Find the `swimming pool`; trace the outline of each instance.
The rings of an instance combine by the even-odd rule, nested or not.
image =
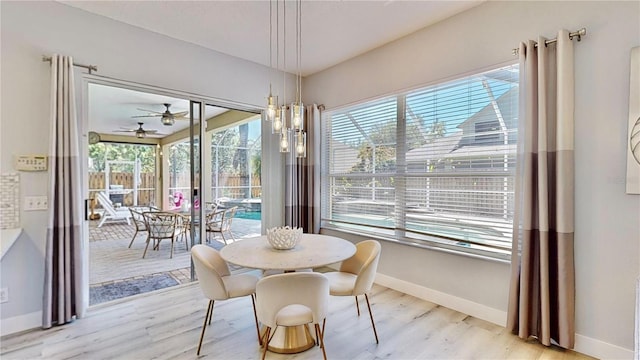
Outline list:
[[[259,211],[237,211],[235,215],[236,218],[248,219],[253,220],[261,220],[261,212]]]

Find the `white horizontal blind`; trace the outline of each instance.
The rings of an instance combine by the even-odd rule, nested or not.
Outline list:
[[[427,243],[459,250],[506,257],[510,251],[513,214],[513,203],[518,114],[518,67],[514,65],[413,91],[393,98],[384,99],[326,113],[323,184],[323,226],[343,227],[362,232],[373,232],[403,240]]]

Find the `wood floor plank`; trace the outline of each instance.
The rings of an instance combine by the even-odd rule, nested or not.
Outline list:
[[[587,360],[591,357],[554,347],[548,348],[534,342],[521,340],[504,328],[441,306],[377,285],[373,289],[370,299],[380,343],[375,343],[366,303],[362,297],[360,304],[361,315],[357,316],[353,297],[331,297],[325,335],[326,351],[329,359],[375,360],[380,359],[537,359]],[[194,359],[207,304],[198,284],[192,283],[91,307],[86,317],[65,326],[2,337],[0,357],[10,359]],[[250,297],[216,302],[213,323],[206,329],[201,357],[221,359],[259,359],[262,353],[258,344]],[[322,354],[318,346],[298,354],[267,353],[268,360],[321,359]]]

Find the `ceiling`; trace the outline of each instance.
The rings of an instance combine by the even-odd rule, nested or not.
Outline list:
[[[465,1],[426,1],[386,0],[356,1],[352,0],[330,1],[302,0],[301,71],[303,76],[315,73],[378,47],[482,3],[485,0]],[[276,2],[263,0],[257,1],[153,1],[60,1],[61,3],[144,29],[267,66],[276,67],[275,34],[272,46],[273,57],[270,65],[269,22],[270,3],[275,8]],[[153,114],[147,110],[161,112],[165,110],[164,103],[170,103],[172,113],[190,110],[188,101],[176,98],[95,84],[91,84],[89,92],[89,130],[104,134],[136,136],[135,132],[122,132],[122,130],[135,130],[141,121],[145,130],[155,130],[159,133],[148,137],[163,137],[188,127],[189,121],[177,120],[173,126],[162,126],[160,116],[139,118],[133,116]],[[295,73],[295,30],[295,2],[290,0],[286,2],[287,20],[287,64],[286,71]],[[205,110],[207,119],[228,110],[208,106]],[[284,4],[281,0],[278,4],[281,12]],[[282,15],[278,23],[283,24]],[[275,15],[272,24],[275,28]]]
[[[351,0],[333,1],[302,0],[301,59],[300,69],[303,76],[312,74],[378,47],[482,3],[485,0],[465,1],[430,1],[382,0],[360,1]],[[275,33],[272,47],[273,57],[270,64],[269,20],[270,2],[275,8],[275,2],[262,0],[258,1],[60,1],[64,4],[164,35],[267,66],[276,67]],[[295,58],[295,1],[286,1],[287,72],[296,73]],[[283,2],[279,2],[280,12],[284,8]],[[282,15],[279,24],[284,24]],[[271,26],[277,26],[274,19]]]
[[[126,130],[134,130],[139,127],[138,123],[142,121],[144,130],[156,130],[157,134],[148,134],[147,136],[153,138],[161,138],[189,127],[188,113],[186,119],[176,119],[172,126],[166,126],[162,124],[160,116],[152,112],[164,112],[167,108],[162,104],[170,104],[170,111],[174,113],[189,111],[189,101],[145,92],[91,83],[88,88],[88,126],[89,130],[103,134],[130,136],[135,136],[137,133]],[[205,106],[205,116],[208,119],[229,110],[212,106]],[[147,116],[154,115],[147,117],[133,117],[136,116]]]

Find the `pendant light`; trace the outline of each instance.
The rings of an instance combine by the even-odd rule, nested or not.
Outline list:
[[[267,104],[266,108],[262,111],[262,116],[265,121],[273,121],[276,116],[276,110],[278,107],[278,97],[272,94],[272,85],[270,80],[269,89],[269,94],[267,98]],[[273,67],[273,54],[272,50],[273,36],[273,5],[271,0],[269,2],[270,17],[269,24],[269,68],[272,69]]]
[[[295,135],[295,152],[297,157],[302,158],[306,157],[306,134],[304,131],[304,105],[302,102],[302,78],[301,74],[302,38],[302,26],[301,21],[302,17],[301,0],[296,0],[296,66],[297,70],[296,77],[296,89],[295,102],[290,105],[291,117],[291,130]]]

